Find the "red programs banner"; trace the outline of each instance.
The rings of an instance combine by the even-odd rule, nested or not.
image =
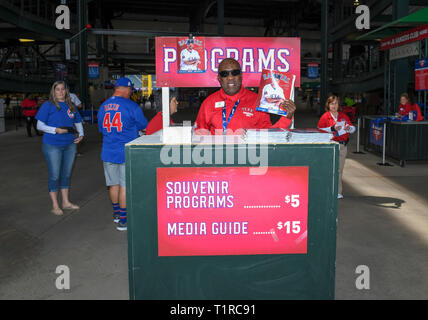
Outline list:
[[[413,42],[419,41],[423,39],[428,38],[428,25],[424,25],[398,34],[381,40],[380,50],[385,50],[404,45]]]
[[[268,167],[265,175],[249,175],[249,167],[191,167],[187,168],[157,168],[158,245],[158,256],[165,256],[246,255],[263,254],[307,254],[308,184],[309,167]]]
[[[281,72],[287,72],[296,75],[295,87],[300,87],[300,38],[280,38],[258,37],[238,38],[240,37],[204,37],[205,54],[199,56],[205,56],[205,61],[201,61],[200,66],[204,66],[206,72],[190,73],[180,73],[177,62],[180,58],[181,48],[177,48],[178,39],[182,39],[175,37],[156,37],[156,83],[157,87],[218,87],[219,85],[217,78],[218,66],[222,59],[229,57],[233,58],[239,61],[241,65],[243,73],[243,85],[246,87],[258,87],[261,74],[263,69],[271,69]]]

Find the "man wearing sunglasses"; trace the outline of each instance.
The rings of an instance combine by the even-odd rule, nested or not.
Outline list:
[[[264,112],[256,111],[257,94],[242,87],[242,74],[239,62],[231,58],[226,58],[219,64],[218,73],[218,80],[221,86],[220,90],[212,94],[205,99],[200,108],[196,121],[196,134],[208,135],[211,134],[241,134],[243,129],[287,128],[290,126],[294,112],[296,107],[293,101],[287,100],[281,104],[281,108],[287,111],[287,117],[282,117],[273,126],[271,122],[269,114]]]

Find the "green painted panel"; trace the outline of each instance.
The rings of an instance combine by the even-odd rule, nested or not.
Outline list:
[[[308,239],[308,254],[217,256],[157,257],[157,206],[156,167],[194,167],[199,166],[194,164],[182,165],[173,164],[165,166],[160,160],[161,146],[126,146],[127,197],[128,215],[128,246],[130,295],[131,299],[295,299],[334,299],[337,216],[337,194],[338,144],[306,144],[302,145],[268,145],[268,166],[280,166],[287,170],[286,166],[309,166]],[[222,164],[199,165],[205,167],[216,166],[234,167],[251,165],[244,163],[238,165]],[[238,160],[238,147],[234,146],[235,159]]]

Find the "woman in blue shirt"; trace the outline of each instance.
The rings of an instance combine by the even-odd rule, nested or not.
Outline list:
[[[57,81],[52,85],[48,101],[43,104],[36,115],[37,122],[37,129],[44,132],[42,150],[47,162],[49,173],[49,179],[48,184],[49,194],[52,201],[52,212],[56,215],[63,215],[63,209],[77,210],[79,207],[69,201],[69,196],[70,177],[75,157],[76,149],[76,145],[82,140],[84,135],[81,116],[71,101],[69,92],[64,81]],[[62,201],[62,210],[58,203],[58,190],[61,190]],[[75,127],[78,133],[78,137],[75,136]]]

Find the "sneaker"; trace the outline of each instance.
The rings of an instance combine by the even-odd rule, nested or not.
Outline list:
[[[119,221],[116,229],[119,231],[126,231],[127,229],[127,224],[128,223]]]
[[[338,199],[343,199],[343,195],[342,194],[338,194]]]
[[[113,214],[114,222],[114,223],[118,223],[120,220],[120,214]]]

